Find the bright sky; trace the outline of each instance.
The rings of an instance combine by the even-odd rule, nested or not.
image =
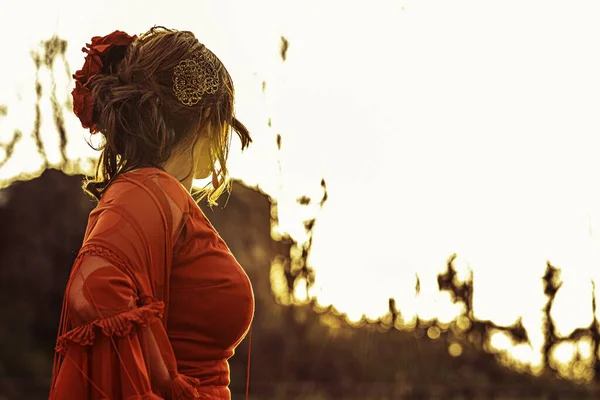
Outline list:
[[[536,348],[540,343],[540,308],[544,301],[540,279],[547,260],[562,268],[565,285],[553,313],[563,334],[591,320],[590,279],[600,277],[600,165],[598,133],[600,129],[600,26],[597,22],[600,8],[598,1],[458,1],[405,0],[361,2],[311,0],[307,1],[169,1],[102,1],[92,8],[80,2],[60,0],[49,2],[3,0],[0,24],[5,60],[0,67],[0,104],[8,104],[8,116],[0,120],[0,141],[6,141],[14,128],[32,132],[35,72],[28,53],[41,41],[55,34],[69,41],[68,60],[73,71],[83,63],[82,45],[95,35],[104,35],[116,29],[139,34],[155,24],[192,31],[225,62],[236,83],[238,116],[252,130],[255,141],[248,153],[231,152],[232,175],[261,188],[279,200],[282,229],[302,240],[302,216],[314,215],[315,210],[301,210],[294,200],[304,194],[320,199],[320,177],[326,177],[330,200],[318,218],[311,262],[318,274],[314,293],[322,304],[332,304],[355,319],[365,313],[373,318],[387,312],[387,298],[396,296],[402,313],[451,318],[456,312],[437,291],[435,276],[451,253],[458,252],[458,266],[473,268],[476,279],[476,315],[509,324],[522,314]],[[15,157],[0,173],[0,180],[40,168],[32,139],[20,143]],[[86,133],[72,114],[67,112],[67,127],[71,137],[70,157],[94,156],[84,143]],[[59,96],[66,99],[73,84],[60,63],[55,68]],[[285,64],[278,55],[282,34],[291,42]],[[57,138],[48,111],[42,126],[48,138]],[[414,298],[414,273],[420,272],[422,296]],[[56,143],[48,140],[47,149],[53,161],[59,161]],[[275,136],[280,132],[284,141],[281,156],[276,153]],[[503,298],[507,284],[515,298]],[[42,82],[48,82],[48,71],[42,70]],[[265,95],[261,90],[262,80],[267,82]],[[49,106],[47,92],[42,104]]]

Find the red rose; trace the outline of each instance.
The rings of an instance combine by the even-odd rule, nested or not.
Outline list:
[[[100,54],[102,54],[108,50],[111,46],[128,45],[134,40],[137,39],[137,36],[130,36],[126,33],[118,30],[108,35],[103,37],[96,36],[92,38],[92,44],[87,46],[92,50]]]
[[[76,81],[76,86],[72,92],[73,100],[73,110],[75,114],[80,120],[84,128],[89,128],[91,133],[94,134],[98,132],[98,128],[93,122],[93,100],[89,89],[78,81]]]
[[[94,104],[91,92],[87,86],[94,77],[104,71],[105,64],[109,64],[112,60],[106,59],[110,52],[111,48],[118,46],[126,46],[138,38],[136,35],[130,36],[124,32],[118,30],[104,37],[97,36],[92,38],[91,44],[86,44],[86,48],[82,48],[83,52],[87,53],[83,67],[73,75],[76,85],[72,92],[73,100],[73,111],[79,118],[84,128],[89,128],[91,133],[94,134],[98,132],[98,128],[93,119],[93,114]]]
[[[72,76],[81,83],[86,84],[89,79],[102,71],[103,64],[99,56],[95,54],[89,54],[86,58],[84,65],[81,70],[76,71],[76,73]]]

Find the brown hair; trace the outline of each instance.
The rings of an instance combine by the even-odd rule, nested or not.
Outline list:
[[[118,47],[108,56],[102,73],[95,77],[90,84],[94,106],[93,119],[105,139],[100,148],[101,152],[94,179],[85,179],[83,190],[98,201],[112,180],[125,171],[148,166],[157,166],[165,162],[172,154],[174,149],[189,144],[190,154],[198,134],[208,124],[222,128],[223,134],[214,134],[210,142],[210,155],[212,164],[220,179],[217,188],[204,187],[198,200],[206,197],[210,205],[214,204],[223,191],[230,188],[227,178],[227,159],[232,129],[240,137],[243,150],[252,141],[246,127],[234,117],[234,89],[232,79],[220,60],[215,56],[220,84],[215,94],[205,94],[197,104],[190,106],[182,104],[173,93],[173,70],[181,61],[191,58],[192,54],[201,51],[204,47],[190,31],[181,31],[155,26],[145,33],[127,47]],[[193,172],[193,167],[187,177]]]

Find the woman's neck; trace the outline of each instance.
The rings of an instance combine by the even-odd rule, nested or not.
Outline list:
[[[181,183],[185,188],[189,192],[191,192],[192,184],[194,176],[194,168],[190,165],[189,160],[185,160],[188,162],[181,162],[181,160],[175,159],[168,160],[160,166],[163,170],[171,175]]]

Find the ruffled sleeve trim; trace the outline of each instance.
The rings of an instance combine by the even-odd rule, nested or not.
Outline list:
[[[64,355],[69,345],[73,343],[83,346],[92,345],[98,331],[107,336],[112,336],[114,335],[122,337],[130,334],[135,325],[146,327],[153,318],[162,318],[164,306],[163,302],[156,301],[144,306],[132,309],[110,317],[98,319],[80,326],[67,332],[59,337],[57,341],[56,351],[60,354]]]

